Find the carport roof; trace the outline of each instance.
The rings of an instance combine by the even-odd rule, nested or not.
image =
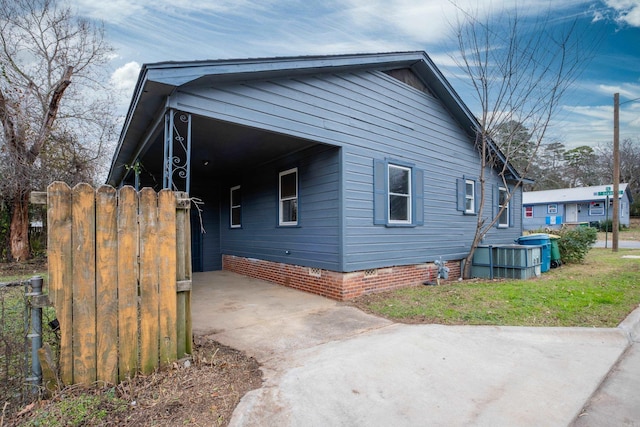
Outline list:
[[[163,62],[143,65],[133,94],[132,99],[111,165],[107,181],[110,185],[118,185],[126,174],[125,165],[132,163],[143,148],[144,140],[157,126],[163,118],[168,96],[178,88],[253,79],[269,79],[281,77],[289,77],[330,72],[351,72],[359,70],[376,70],[385,71],[403,68],[411,69],[423,82],[471,136],[475,136],[475,130],[479,127],[478,122],[426,53],[422,51],[405,52],[320,56],[279,57],[271,58],[215,60],[180,62]],[[492,147],[504,163],[505,158],[496,147]],[[509,165],[512,177],[519,178],[518,173]]]

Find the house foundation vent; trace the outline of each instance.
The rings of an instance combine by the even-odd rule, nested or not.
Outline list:
[[[378,274],[378,270],[376,269],[367,269],[369,270],[364,270],[364,276],[365,278],[376,277]]]
[[[309,276],[314,277],[320,278],[322,270],[319,268],[309,268]]]

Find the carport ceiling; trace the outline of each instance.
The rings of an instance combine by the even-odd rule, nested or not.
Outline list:
[[[227,122],[220,121],[193,115],[192,120],[192,150],[191,173],[193,179],[206,174],[207,178],[216,178],[230,175],[249,170],[267,162],[274,160],[317,144],[316,142]],[[146,170],[152,173],[161,179],[162,175],[163,136],[161,132],[151,147],[142,157],[142,162]],[[183,158],[183,153],[173,153]]]

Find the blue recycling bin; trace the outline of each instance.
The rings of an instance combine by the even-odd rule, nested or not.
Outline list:
[[[550,270],[551,256],[551,242],[549,234],[540,233],[536,233],[538,234],[525,235],[518,238],[517,242],[522,245],[534,245],[542,247],[542,255],[541,272],[545,272]]]

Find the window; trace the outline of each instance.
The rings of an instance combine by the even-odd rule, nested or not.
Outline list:
[[[411,164],[398,161],[374,159],[373,180],[374,193],[373,198],[373,216],[374,224],[395,227],[418,226],[424,224],[424,171]]]
[[[509,227],[509,213],[508,192],[506,188],[500,187],[499,190],[499,199],[498,208],[500,212],[498,222],[498,227],[502,228],[503,227]]]
[[[235,186],[230,189],[230,228],[241,228],[241,186]]]
[[[402,223],[411,224],[411,169],[396,165],[388,164],[388,210],[389,208],[388,217],[390,223]]]
[[[547,213],[551,214],[555,214],[558,212],[558,208],[557,204],[548,204],[547,207]]]
[[[525,209],[525,218],[533,218],[533,206],[525,206],[524,211]]]
[[[604,207],[605,203],[603,202],[591,202],[589,208],[589,215],[604,215]]]
[[[477,211],[476,186],[477,180],[464,177],[456,179],[457,205],[456,209],[462,212],[466,215],[475,215]]]
[[[465,180],[465,213],[475,213],[475,181],[471,180]]]
[[[279,225],[283,225],[288,226],[293,225],[297,225],[298,221],[298,176],[297,167],[286,171],[280,172],[279,177]]]

